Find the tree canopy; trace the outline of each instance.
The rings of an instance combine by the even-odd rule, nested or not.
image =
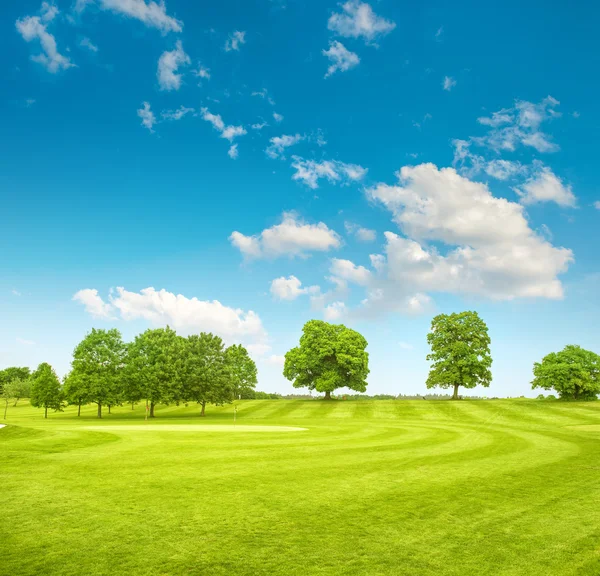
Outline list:
[[[600,356],[577,345],[567,345],[562,351],[551,353],[545,356],[540,363],[536,362],[533,369],[534,377],[532,388],[541,388],[547,390],[555,390],[559,395],[561,399],[584,400],[595,399],[600,393]]]
[[[27,367],[8,367],[0,371],[0,394],[5,384],[10,382],[14,380],[27,380],[30,375],[30,369]]]
[[[257,383],[257,368],[255,363],[249,355],[245,347],[241,345],[232,345],[226,349],[225,354],[232,386],[232,394],[235,399],[249,394],[254,390]]]
[[[366,379],[369,373],[368,362],[367,341],[361,334],[343,325],[337,325],[318,320],[310,320],[304,326],[299,345],[286,353],[283,374],[288,380],[292,381],[295,388],[306,388],[325,393],[325,398],[330,400],[332,392],[341,387],[345,387],[358,392],[366,391],[367,384]]]
[[[427,388],[454,388],[453,399],[458,399],[458,393],[459,387],[472,388],[479,386],[489,387],[492,379],[491,367],[492,361],[490,350],[491,341],[488,332],[487,326],[477,313],[472,311],[448,314],[440,314],[433,318],[430,331],[427,336],[427,340],[431,348],[431,353],[427,356],[427,360],[433,362],[426,383]]]
[[[30,402],[35,407],[43,407],[45,411],[45,418],[47,418],[48,408],[58,411],[62,410],[63,406],[63,400],[60,380],[58,378],[52,367],[47,363],[41,363],[31,376],[31,391]]]

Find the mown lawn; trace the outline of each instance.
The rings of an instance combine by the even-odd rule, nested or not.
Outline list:
[[[457,575],[599,576],[600,572],[600,404],[518,400],[478,401],[239,401],[237,427],[233,429],[233,407],[209,408],[206,419],[199,419],[197,407],[161,407],[154,422],[144,423],[143,409],[119,408],[99,422],[89,406],[78,419],[74,408],[43,420],[43,412],[24,404],[9,409],[7,427],[0,430],[0,575],[286,575]],[[306,430],[244,431],[247,425],[298,427]],[[193,424],[218,425],[214,430],[194,429]]]

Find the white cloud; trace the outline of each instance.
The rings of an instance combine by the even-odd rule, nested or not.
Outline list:
[[[92,42],[89,38],[85,37],[80,41],[79,45],[93,52],[98,52],[98,47],[92,43]]]
[[[179,120],[185,116],[190,113],[194,113],[194,108],[189,108],[182,105],[179,109],[173,110],[168,110],[161,112],[161,117],[165,120]]]
[[[96,290],[88,289],[80,291],[72,298],[84,304],[87,312],[96,317],[105,318],[116,313],[123,321],[144,320],[155,326],[169,325],[183,335],[204,331],[215,333],[229,342],[248,341],[255,347],[260,347],[264,350],[270,349],[266,343],[266,333],[259,316],[254,312],[229,307],[216,300],[204,301],[169,292],[163,289],[158,291],[151,287],[143,289],[139,292],[130,292],[119,286],[109,297],[109,302],[104,302]]]
[[[371,271],[362,266],[358,266],[349,260],[333,258],[331,261],[330,273],[334,276],[346,281],[363,286],[366,286],[370,284],[372,277]]]
[[[593,204],[594,208],[598,209],[599,211],[600,209],[600,201],[595,201]]]
[[[294,213],[283,213],[282,222],[264,230],[259,235],[247,236],[235,230],[229,238],[233,246],[237,247],[247,258],[274,258],[282,256],[305,256],[307,252],[316,251],[328,251],[341,246],[341,240],[338,234],[321,222],[317,224],[307,224]]]
[[[16,341],[17,343],[22,345],[31,346],[36,344],[34,341],[26,339],[24,339],[20,337],[16,337]]]
[[[285,363],[285,356],[281,355],[270,355],[266,360],[267,363],[277,366],[283,367]]]
[[[207,108],[202,108],[201,111],[203,119],[211,123],[215,129],[221,133],[221,137],[227,139],[230,143],[237,137],[247,134],[247,131],[241,126],[226,125],[219,114],[216,115],[209,112]]]
[[[229,149],[228,152],[228,156],[232,159],[237,159],[239,154],[238,149],[238,144],[232,144]]]
[[[396,26],[394,22],[385,19],[375,14],[373,10],[369,4],[355,0],[349,0],[340,6],[342,7],[342,13],[333,13],[328,20],[328,29],[343,37],[348,37],[357,38],[362,37],[366,43],[371,43],[376,39],[386,35],[392,31]]]
[[[275,101],[274,100],[269,94],[266,88],[263,88],[263,89],[259,91],[255,91],[251,93],[251,96],[260,97],[265,100],[267,100],[268,103],[273,106],[275,105]]]
[[[61,70],[65,70],[74,66],[70,59],[58,52],[57,45],[55,38],[47,29],[47,24],[49,24],[58,12],[55,6],[50,6],[45,1],[42,5],[42,16],[27,16],[16,21],[15,25],[18,31],[26,42],[37,40],[41,47],[43,53],[38,54],[31,56],[31,60],[44,66],[49,72],[54,74]]]
[[[320,292],[320,286],[314,286],[302,287],[302,282],[296,277],[291,274],[288,278],[282,277],[275,279],[271,282],[270,291],[274,298],[278,300],[287,300],[289,301],[297,299],[300,295],[309,294],[315,294]]]
[[[312,189],[318,188],[318,179],[325,179],[332,183],[347,183],[363,179],[368,170],[359,165],[349,164],[336,160],[319,162],[312,160],[307,160],[298,156],[293,156],[292,166],[296,171],[292,177],[294,180],[298,180],[302,182]]]
[[[414,348],[414,346],[409,343],[401,341],[397,343],[401,349],[408,350],[413,350]]]
[[[11,292],[13,295],[18,296],[22,296],[22,293],[19,291],[15,289],[12,289]]]
[[[164,0],[158,3],[153,1],[146,3],[145,0],[99,0],[99,4],[102,9],[111,11],[117,14],[136,19],[147,25],[145,26],[156,28],[164,34],[171,31],[176,32],[181,32],[183,23],[167,14]],[[76,7],[76,11],[81,12],[87,4],[93,3],[93,0],[77,0]]]
[[[447,76],[445,76],[442,85],[444,90],[449,91],[457,84],[456,80],[454,78]]]
[[[354,223],[346,221],[344,224],[347,233],[356,236],[357,239],[362,242],[371,242],[376,240],[377,235],[375,230],[364,228]]]
[[[178,69],[191,63],[190,57],[183,50],[181,41],[177,41],[175,50],[163,52],[158,61],[157,73],[157,77],[161,90],[179,90],[182,79],[182,75],[177,73]]]
[[[143,102],[143,107],[137,110],[137,115],[142,121],[142,125],[148,129],[151,133],[154,132],[153,127],[156,122],[155,114],[152,112],[150,104],[147,102]]]
[[[346,71],[356,66],[360,63],[360,59],[356,53],[349,51],[339,40],[330,42],[328,50],[323,50],[322,54],[328,58],[330,62],[330,64],[325,75],[325,79],[337,71]]]
[[[274,112],[273,115],[274,120],[278,123],[280,123],[283,121],[284,117],[284,116],[278,113]]]
[[[239,51],[239,46],[246,43],[245,36],[245,32],[241,31],[235,31],[231,33],[226,41],[224,48],[226,52],[233,51]]]
[[[413,292],[419,294],[439,291],[474,294],[499,300],[527,297],[563,298],[563,287],[557,276],[565,271],[574,258],[572,252],[564,248],[556,248],[529,227],[522,205],[493,196],[485,184],[471,181],[450,168],[439,169],[434,164],[422,164],[415,167],[403,167],[398,174],[399,184],[395,186],[380,184],[367,191],[369,197],[382,203],[392,212],[395,221],[408,238],[386,231],[386,259],[377,256],[379,282],[373,283],[380,301]],[[448,246],[447,255],[441,255],[435,247],[427,247],[419,242],[440,242]],[[419,309],[426,301],[417,299],[412,306]]]
[[[263,121],[263,122],[252,124],[251,127],[254,130],[261,130],[268,125],[267,123]]]
[[[200,64],[198,70],[194,71],[194,73],[197,77],[208,80],[211,78],[210,69],[207,68],[201,65]]]
[[[346,314],[346,307],[345,303],[340,301],[336,301],[329,305],[324,308],[324,319],[327,321],[334,321],[338,320]]]
[[[275,159],[279,157],[285,158],[284,153],[285,148],[291,147],[305,138],[299,134],[293,135],[286,135],[270,138],[270,144],[265,151],[269,157]]]
[[[576,204],[576,198],[570,185],[565,186],[561,180],[554,174],[549,167],[541,166],[536,174],[535,174],[520,187],[514,189],[520,195],[522,203],[528,205],[543,202],[554,202],[560,206],[565,207],[574,207]]]
[[[443,35],[444,31],[443,26],[440,26],[436,32],[435,35],[435,39],[437,42],[441,42],[443,39]]]
[[[484,170],[488,175],[500,180],[506,180],[519,174],[523,174],[526,169],[519,162],[500,159],[495,159],[484,163]]]
[[[107,319],[112,318],[113,307],[109,303],[105,303],[98,293],[98,290],[94,289],[82,289],[75,294],[72,299],[84,305],[86,311],[94,318],[103,318]]]

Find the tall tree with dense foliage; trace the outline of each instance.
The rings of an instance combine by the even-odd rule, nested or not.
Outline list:
[[[223,342],[221,338],[209,333],[202,333],[198,335],[191,335],[185,341],[182,372],[183,394],[184,400],[196,402],[201,405],[201,416],[205,416],[205,408],[207,403],[221,405],[232,401],[233,395],[233,383],[231,378],[230,367],[226,356]]]
[[[45,417],[47,419],[48,407],[56,411],[61,411],[63,406],[63,399],[60,381],[53,369],[48,363],[41,363],[31,376],[31,391],[30,402],[35,407],[43,407],[45,411]]]
[[[89,388],[86,383],[86,379],[76,372],[71,372],[63,379],[63,392],[64,398],[69,405],[78,405],[78,416],[80,416],[81,406],[89,403]]]
[[[185,339],[178,336],[170,327],[155,329],[149,329],[137,336],[134,341],[129,347],[128,364],[126,374],[126,379],[134,389],[138,390],[142,398],[149,402],[149,416],[153,419],[156,404],[177,402],[183,399],[183,395],[181,375],[184,355]]]
[[[102,418],[102,407],[106,405],[115,405],[120,401],[121,391],[121,382],[126,356],[126,348],[120,333],[117,329],[104,330],[100,329],[92,329],[76,347],[73,354],[72,369],[69,375],[70,381],[69,391],[73,393],[73,387],[77,388],[75,399],[80,398],[85,401],[97,404],[98,410],[98,418]]]
[[[286,353],[283,375],[292,382],[295,388],[306,388],[325,393],[325,399],[331,399],[331,393],[342,386],[358,392],[365,392],[367,385],[366,379],[369,373],[368,362],[367,341],[361,334],[343,325],[337,325],[318,320],[311,320],[304,325],[299,345]]]
[[[547,354],[540,363],[535,362],[533,371],[534,377],[532,388],[540,388],[548,390],[555,390],[559,395],[561,399],[584,400],[596,399],[600,392],[600,356],[593,352],[584,349],[576,345],[567,345],[561,352]]]
[[[479,386],[489,387],[492,379],[491,367],[492,361],[490,350],[491,341],[488,332],[487,326],[477,313],[472,311],[438,315],[432,319],[431,330],[427,336],[427,340],[431,348],[431,352],[426,359],[433,362],[426,382],[427,388],[454,388],[452,399],[457,400],[459,387],[472,388]]]
[[[231,385],[231,392],[234,399],[246,395],[256,388],[257,380],[257,368],[255,363],[249,355],[247,349],[241,345],[232,345],[226,349],[225,353],[230,375]]]
[[[27,367],[8,367],[0,371],[0,391],[2,393],[3,385],[14,380],[27,380],[30,375],[30,369]]]

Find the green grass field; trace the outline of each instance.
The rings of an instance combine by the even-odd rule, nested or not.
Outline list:
[[[518,400],[478,401],[279,401],[240,401],[236,429],[233,425],[233,407],[209,408],[206,419],[198,418],[198,407],[161,407],[154,422],[144,423],[142,408],[120,407],[99,422],[89,406],[78,419],[73,408],[44,420],[42,412],[24,403],[8,411],[7,427],[0,430],[0,484],[3,498],[0,520],[0,575],[302,575],[464,575],[598,576],[600,572],[600,404]]]

